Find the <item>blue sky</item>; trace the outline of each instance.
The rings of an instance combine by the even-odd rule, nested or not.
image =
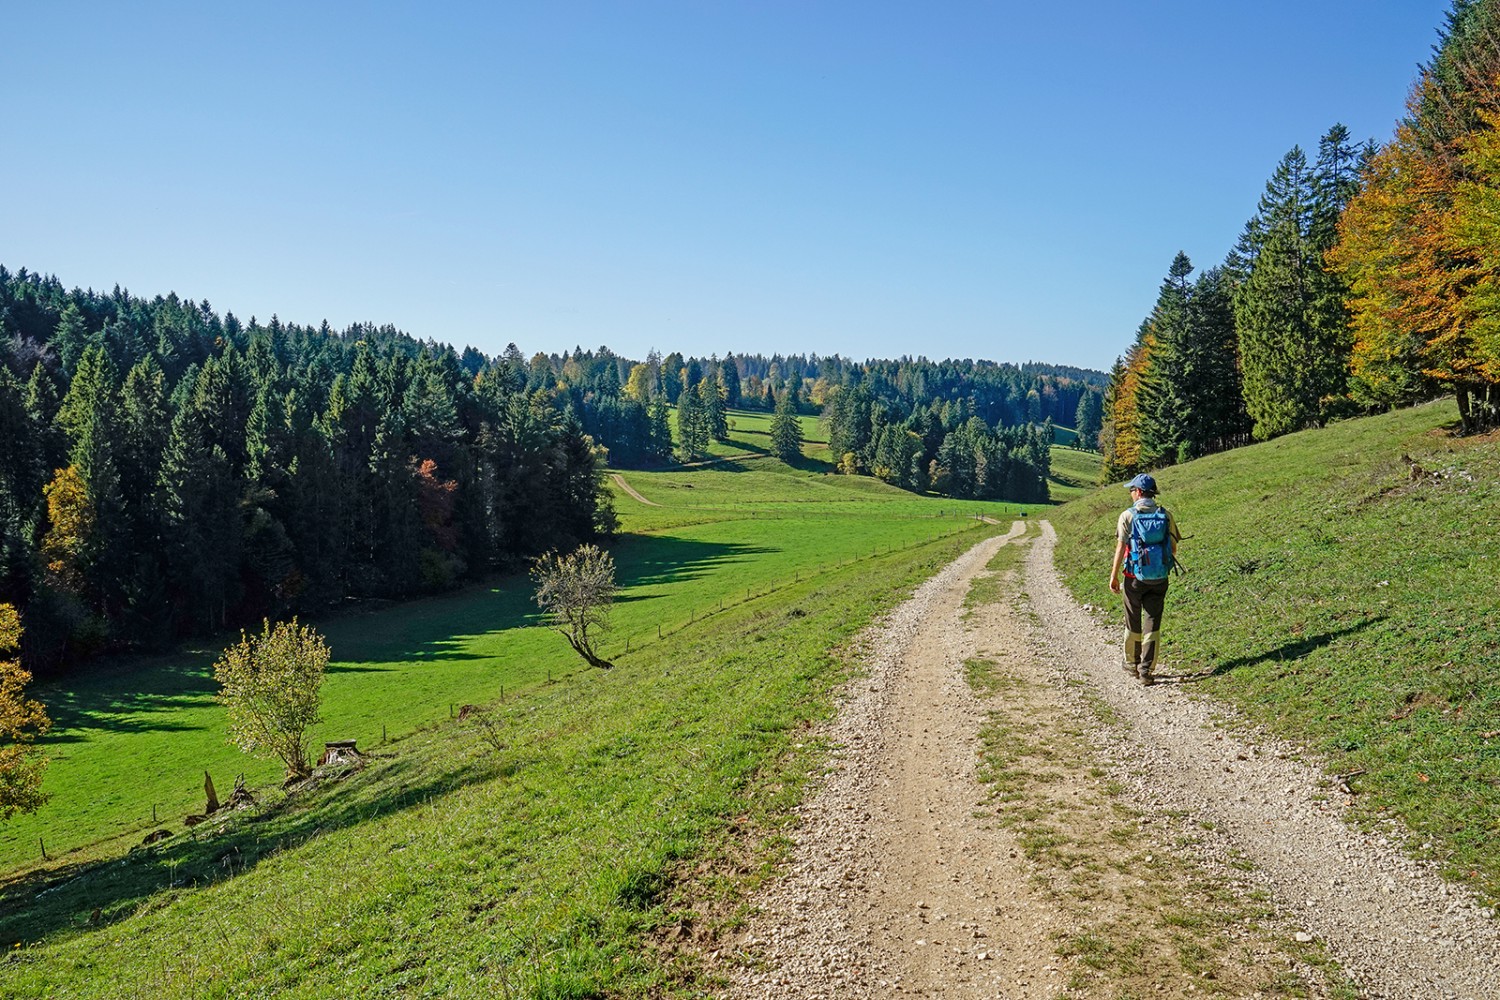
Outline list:
[[[4,3],[1,264],[55,274],[67,285],[208,299],[217,310],[304,323],[373,321],[495,354],[513,340],[527,353],[604,345],[634,358],[658,350],[987,358],[1107,367],[1128,345],[1179,248],[1204,268],[1223,259],[1281,154],[1342,120],[1357,138],[1387,139],[1448,7],[1448,0],[1183,3],[578,2],[470,4],[78,4]]]

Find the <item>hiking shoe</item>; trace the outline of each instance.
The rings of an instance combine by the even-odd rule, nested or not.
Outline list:
[[[1137,671],[1137,675],[1143,686],[1150,686],[1154,684],[1155,680],[1152,668],[1143,666]]]
[[[1138,676],[1139,665],[1126,661],[1122,663],[1124,671],[1131,676],[1134,677]]]

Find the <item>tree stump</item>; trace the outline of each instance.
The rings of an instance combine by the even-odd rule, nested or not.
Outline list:
[[[357,749],[355,739],[326,742],[324,751],[318,761],[318,766],[358,763],[364,756]]]

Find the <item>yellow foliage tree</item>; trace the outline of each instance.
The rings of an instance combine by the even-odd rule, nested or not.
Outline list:
[[[1355,335],[1352,368],[1356,393],[1382,404],[1400,404],[1434,394],[1435,384],[1454,391],[1465,432],[1500,424],[1500,259],[1500,81],[1490,71],[1500,58],[1491,33],[1479,32],[1472,37],[1487,39],[1483,52],[1462,57],[1464,87],[1452,94],[1429,71],[1413,90],[1406,119],[1367,167],[1364,186],[1347,207],[1339,225],[1340,242],[1329,252],[1328,263],[1346,276],[1352,290],[1349,303]],[[1476,14],[1491,22],[1499,15],[1495,5]]]
[[[43,487],[50,527],[41,544],[41,550],[53,582],[74,595],[82,596],[88,583],[84,571],[86,549],[95,530],[95,511],[83,479],[76,464],[56,471],[52,482]]]
[[[310,774],[307,731],[319,721],[319,692],[330,653],[322,637],[311,627],[299,626],[296,619],[273,626],[265,619],[260,635],[243,634],[240,643],[227,649],[214,667],[214,676],[222,688],[215,699],[229,711],[229,739],[247,753],[279,758],[285,766],[289,780]]]
[[[652,369],[644,363],[637,363],[632,367],[623,390],[624,395],[628,398],[644,404],[648,402],[652,394],[653,386]]]
[[[1106,402],[1105,425],[1100,437],[1104,460],[1103,469],[1105,477],[1110,480],[1124,478],[1142,469],[1142,455],[1139,428],[1140,419],[1139,394],[1142,378],[1149,364],[1156,337],[1146,325],[1141,331],[1136,342],[1117,365],[1113,373]]]
[[[48,798],[40,788],[46,760],[33,745],[35,739],[49,730],[51,724],[41,704],[24,696],[23,689],[32,676],[21,667],[18,659],[0,660],[0,818],[8,818],[18,813],[36,811]],[[0,603],[0,656],[18,654],[22,631],[19,615],[13,606]]]

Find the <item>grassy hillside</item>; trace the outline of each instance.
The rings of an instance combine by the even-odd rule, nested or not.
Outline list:
[[[560,638],[536,626],[524,577],[424,601],[375,607],[318,622],[333,650],[318,738],[354,738],[375,754],[365,771],[289,798],[275,786],[276,770],[228,747],[208,672],[214,650],[114,663],[39,692],[59,723],[49,743],[51,801],[39,814],[0,825],[0,864],[11,872],[0,891],[0,941],[12,946],[0,993],[22,996],[362,995],[395,992],[437,995],[595,996],[604,986],[627,994],[664,988],[664,962],[649,943],[654,928],[668,919],[665,891],[681,865],[702,863],[732,824],[776,824],[818,750],[804,735],[847,668],[839,644],[936,568],[997,526],[972,515],[1007,515],[1014,507],[919,498],[877,483],[750,457],[690,471],[624,474],[656,507],[616,492],[625,532],[614,548],[622,590],[604,652],[618,663],[610,673],[586,669]],[[212,771],[222,796],[241,769],[259,786],[262,811],[184,831],[182,815],[201,809],[203,769]],[[466,703],[494,706],[495,739],[449,712]],[[169,841],[125,852],[158,826],[176,832]]]
[[[874,481],[791,470],[774,459],[756,459],[675,473],[628,473],[630,484],[672,506],[648,507],[618,491],[616,501],[626,532],[613,548],[623,592],[604,653],[636,649],[725,605],[897,548],[971,526],[964,518],[978,512],[1006,517],[1012,505],[922,499]],[[223,791],[241,771],[253,785],[273,781],[277,767],[241,755],[225,740],[223,712],[212,700],[214,648],[168,656],[122,659],[35,691],[57,724],[48,742],[50,803],[43,811],[0,824],[0,871],[40,863],[43,845],[50,855],[111,853],[153,829],[152,814],[168,823],[200,808],[205,769]],[[439,597],[337,616],[318,623],[336,657],[325,679],[320,739],[355,738],[365,747],[447,720],[455,706],[492,700],[500,690],[521,691],[582,669],[581,663],[554,634],[538,628],[528,580],[520,577]]]
[[[1101,468],[1101,459],[1098,453],[1079,450],[1075,448],[1055,445],[1051,449],[1051,475],[1049,481],[1049,497],[1055,501],[1067,501],[1088,493],[1098,484]]]
[[[1464,439],[1452,436],[1452,401],[1330,426],[1161,471],[1162,498],[1188,536],[1180,551],[1189,573],[1174,580],[1168,601],[1165,653],[1167,672],[1182,675],[1195,689],[1233,701],[1256,720],[1319,751],[1332,773],[1348,774],[1364,817],[1404,820],[1416,851],[1442,859],[1453,876],[1500,898],[1500,596],[1500,436]],[[1109,486],[1056,511],[1059,565],[1080,601],[1116,608],[1106,586],[1115,516],[1129,501],[1119,486]]]

